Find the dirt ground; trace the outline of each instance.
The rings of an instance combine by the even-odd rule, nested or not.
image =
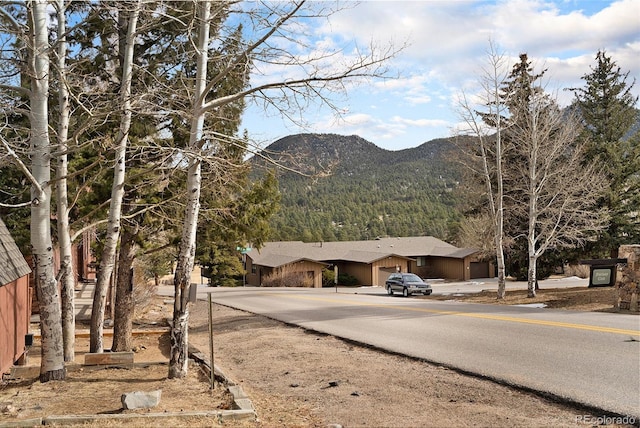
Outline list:
[[[234,382],[241,386],[252,402],[257,416],[255,421],[220,421],[215,418],[184,418],[97,422],[82,426],[95,426],[284,427],[553,427],[582,425],[581,421],[590,420],[589,426],[598,426],[597,420],[605,415],[550,400],[543,397],[424,362],[363,347],[326,335],[321,335],[242,311],[216,305],[213,309],[214,363]],[[230,408],[230,395],[219,385],[211,391],[207,378],[195,364],[191,364],[188,379],[168,380],[168,334],[149,333],[134,336],[136,368],[94,368],[78,365],[69,367],[66,381],[41,384],[33,379],[3,381],[0,385],[0,424],[14,425],[21,420],[49,415],[90,414],[135,414],[224,409]],[[550,307],[583,310],[611,310],[611,288],[576,289],[540,290],[537,299],[528,299],[520,292],[510,291],[504,304],[544,302]],[[208,303],[200,301],[191,309],[189,343],[209,355]],[[162,390],[160,406],[146,410],[123,410],[120,397],[124,392],[157,390]],[[161,322],[171,314],[171,306],[158,297],[146,313],[145,320]],[[496,303],[495,292],[461,296],[430,296],[425,298]],[[82,336],[77,338],[77,363],[81,363],[88,348],[88,338]],[[29,363],[37,373],[39,347],[33,346]]]
[[[496,291],[487,291],[471,294],[449,296],[443,295],[427,297],[438,300],[455,300],[481,303],[507,305],[544,304],[546,308],[585,311],[630,313],[623,310],[616,311],[613,307],[615,296],[613,287],[598,287],[592,288],[577,287],[573,288],[539,289],[535,298],[527,298],[527,290],[508,290],[504,300],[496,300]]]

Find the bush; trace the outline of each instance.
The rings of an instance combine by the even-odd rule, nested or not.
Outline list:
[[[351,275],[347,274],[339,274],[338,277],[338,283],[339,285],[348,286],[352,286],[359,285],[359,282],[357,278]]]
[[[154,281],[150,281],[144,271],[144,269],[134,268],[133,289],[133,293],[134,309],[136,316],[147,311],[148,307],[153,303],[153,299],[157,294],[157,286]]]
[[[351,286],[360,285],[356,277],[348,274],[338,274],[338,285],[347,286]],[[326,269],[322,271],[323,276],[322,285],[324,287],[333,287],[336,285],[335,280],[335,272],[332,270]]]
[[[289,273],[281,274],[273,273],[262,279],[262,287],[306,287],[311,288],[314,286],[313,279],[303,272],[293,272]]]
[[[569,264],[564,266],[564,274],[567,276],[574,276],[585,279],[585,278],[589,278],[590,274],[590,266],[586,265],[576,264]]]
[[[333,287],[336,285],[335,282],[335,274],[334,270],[328,269],[324,269],[322,272],[322,286],[325,287]]]

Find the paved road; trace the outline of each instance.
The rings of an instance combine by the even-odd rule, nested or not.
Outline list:
[[[388,296],[378,287],[354,289],[271,289],[247,287],[231,288],[211,288],[199,285],[198,296],[204,299],[209,291],[214,302],[267,316],[278,320],[477,374],[511,384],[546,392],[607,411],[640,418],[640,317],[632,315],[562,311],[535,308],[474,304],[450,301],[446,302]],[[448,285],[454,288],[464,286],[486,289],[491,287],[486,284]],[[173,289],[163,288],[160,293],[171,295]]]

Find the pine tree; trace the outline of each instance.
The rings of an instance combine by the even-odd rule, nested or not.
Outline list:
[[[640,168],[640,136],[636,130],[635,135],[629,135],[640,116],[635,106],[638,100],[631,92],[636,80],[628,82],[629,72],[623,74],[620,68],[605,51],[597,51],[595,67],[591,67],[591,72],[582,77],[585,83],[585,88],[573,88],[575,95],[574,107],[581,116],[585,127],[585,134],[591,139],[586,159],[598,161],[602,168],[606,172],[609,183],[609,190],[606,196],[600,200],[600,206],[610,209],[611,219],[609,226],[594,247],[594,253],[603,256],[617,257],[618,247],[623,244],[637,243],[640,238],[640,179],[637,173]]]

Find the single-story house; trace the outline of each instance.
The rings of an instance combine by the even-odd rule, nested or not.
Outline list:
[[[265,278],[294,272],[302,273],[312,280],[314,287],[322,287],[322,269],[329,267],[337,267],[339,274],[347,274],[356,278],[361,285],[374,285],[383,286],[389,275],[394,272],[412,272],[424,278],[452,280],[465,280],[492,277],[493,268],[490,263],[478,259],[478,251],[474,249],[458,248],[432,236],[418,237],[385,238],[363,241],[319,242],[309,243],[294,241],[268,242],[260,250],[252,249],[246,253],[246,284],[254,286],[262,286]]]
[[[31,269],[12,238],[4,222],[0,218],[0,350],[0,374],[7,372],[14,363],[23,361],[26,355],[26,338],[29,331],[31,312],[31,289],[29,285],[29,276]]]

